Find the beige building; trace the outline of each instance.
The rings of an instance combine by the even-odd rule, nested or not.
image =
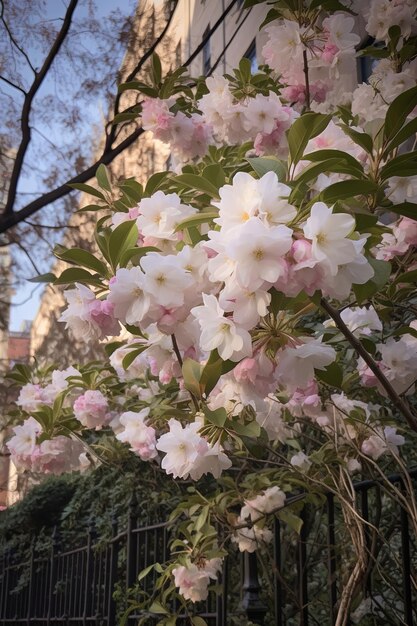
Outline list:
[[[243,2],[238,1],[206,43],[189,68],[191,76],[206,74],[215,66],[217,74],[227,72],[237,65],[242,56],[249,56],[255,70],[263,38],[258,32],[267,10],[267,5],[256,6],[249,12],[243,9]],[[178,66],[187,61],[230,4],[224,0],[179,0],[167,33],[157,49],[165,72]],[[63,323],[57,322],[65,305],[62,287],[48,286],[45,290],[36,316],[32,325],[31,338],[31,353],[41,359],[52,360],[63,368],[72,361],[86,361],[101,355],[99,346],[77,345],[69,339]],[[142,183],[153,173],[166,169],[170,150],[160,142],[153,141],[151,133],[145,133],[112,163],[110,169],[115,178],[134,177]],[[122,77],[127,75],[136,64],[152,41],[162,29],[172,2],[148,1],[141,2],[137,17],[139,37],[126,54],[121,71]],[[70,228],[65,234],[62,245],[69,246],[91,247],[94,218],[93,214],[74,214],[70,221],[71,226],[80,225],[80,230]],[[134,104],[139,96],[137,92],[130,91],[123,96],[122,109]],[[68,265],[58,260],[52,271],[58,274]],[[83,195],[79,206],[87,204],[92,200]]]
[[[266,2],[247,10],[243,8],[244,0],[237,0],[229,12],[227,12],[232,0],[180,0],[176,3],[169,0],[142,0],[138,6],[135,31],[140,34],[131,43],[121,67],[121,82],[137,64],[146,50],[162,30],[170,13],[172,5],[176,5],[169,29],[157,49],[165,72],[186,63],[204,39],[205,45],[189,66],[191,76],[206,75],[213,71],[219,74],[229,73],[244,56],[252,61],[252,71],[256,71],[258,63],[262,63],[261,52],[267,33],[258,31],[270,7]],[[65,305],[61,288],[48,286],[45,291],[36,317],[32,327],[32,354],[51,359],[61,366],[66,366],[73,360],[87,360],[101,354],[97,346],[76,345],[68,336],[63,324],[57,322]],[[145,182],[153,172],[168,169],[170,153],[168,146],[152,139],[152,133],[143,133],[139,139],[113,161],[110,169],[115,179],[134,177],[140,182]],[[93,238],[94,216],[75,214],[70,221],[72,226],[80,223],[80,230],[68,229],[62,244],[69,246],[91,247]],[[356,58],[346,59],[340,70],[347,91],[357,85],[357,65]],[[142,97],[136,90],[123,93],[121,104],[121,110],[133,105]],[[132,127],[128,125],[120,132],[119,142],[125,138]],[[67,265],[59,261],[53,271],[59,274]],[[220,24],[210,37],[206,36],[219,20]],[[80,206],[90,203],[91,198],[82,197]],[[147,79],[145,71],[138,77]],[[226,17],[221,19],[226,11]]]

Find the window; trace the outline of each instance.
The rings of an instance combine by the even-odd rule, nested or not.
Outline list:
[[[374,58],[367,56],[359,56],[357,59],[357,65],[358,83],[368,83],[371,75],[373,71],[378,60]],[[358,51],[358,53],[362,49],[373,45],[375,41],[372,37],[368,37],[364,43]],[[376,48],[383,47],[383,42],[378,42]]]
[[[252,74],[256,73],[258,70],[258,66],[256,48],[256,39],[254,39],[248,49],[244,55],[244,58],[246,58],[250,60],[251,64],[251,70]]]
[[[208,37],[210,30],[210,23],[205,30],[203,34],[203,41],[205,41],[203,48],[203,67],[202,71],[203,75],[208,75],[211,68],[211,53],[210,38]]]

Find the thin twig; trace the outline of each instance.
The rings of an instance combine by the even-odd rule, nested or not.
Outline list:
[[[10,40],[19,52],[23,55],[32,71],[36,76],[36,70],[33,65],[28,55],[24,50],[17,42],[12,33],[4,17],[4,4],[3,0],[0,0],[0,5],[1,9],[0,14],[0,19],[4,26],[6,30]]]
[[[305,87],[306,91],[305,98],[305,102],[306,110],[310,110],[310,93],[309,72],[307,54],[307,52],[305,48],[303,50],[303,57],[304,69],[303,69],[305,76]]]
[[[179,364],[182,370],[183,365],[183,361],[178,345],[176,338],[174,334],[172,334],[171,337],[174,352],[177,358]],[[201,410],[197,399],[192,392],[188,390],[190,394],[195,410],[197,411]]]
[[[33,101],[62,45],[69,30],[74,12],[78,4],[78,0],[70,0],[61,28],[40,70],[35,74],[35,78],[30,88],[25,97],[22,109],[21,125],[22,139],[17,152],[13,169],[11,175],[7,200],[4,212],[5,217],[12,214],[16,197],[18,183],[21,173],[25,156],[31,139],[31,130],[29,122]]]
[[[356,337],[349,329],[341,317],[339,311],[333,307],[322,297],[319,304],[333,320],[336,326],[342,333],[356,351],[363,359],[378,380],[390,399],[397,408],[404,416],[409,426],[413,431],[417,432],[417,417],[411,411],[407,403],[400,397],[371,356]]]

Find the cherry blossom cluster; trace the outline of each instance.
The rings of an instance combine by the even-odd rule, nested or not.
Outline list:
[[[197,156],[205,156],[208,145],[239,144],[249,140],[253,141],[256,154],[261,155],[272,152],[284,157],[288,149],[288,145],[285,133],[298,116],[295,109],[283,103],[276,93],[270,91],[268,95],[258,94],[252,98],[237,100],[233,95],[228,81],[222,75],[206,78],[208,92],[195,104],[201,113],[194,113],[189,117],[181,111],[172,114],[169,107],[175,103],[171,100],[145,99],[143,105],[142,122],[144,130],[151,130],[156,138],[170,145],[173,154],[180,162],[189,160]],[[198,128],[199,136],[195,138],[195,128]]]
[[[402,91],[416,85],[417,61],[399,63],[395,52],[375,64],[370,80],[348,95],[341,93],[339,79],[360,41],[353,16],[338,12],[309,21],[283,18],[269,24],[263,54],[270,68],[264,76],[277,78],[276,89],[238,89],[231,78],[207,77],[205,94],[180,110],[186,98],[144,98],[142,105],[142,126],[170,148],[178,164],[191,161],[180,178],[171,173],[154,193],[145,190],[139,201],[125,198],[127,211],[114,209],[113,196],[99,234],[107,242],[125,228],[131,240],[121,256],[104,258],[89,287],[80,281],[64,291],[68,305],[61,318],[76,339],[93,342],[109,339],[109,362],[93,372],[73,367],[41,377],[35,375],[22,387],[17,402],[25,418],[7,444],[16,465],[23,469],[57,473],[83,468],[90,463],[79,440],[85,436],[90,448],[103,437],[111,437],[115,450],[129,452],[175,479],[195,482],[208,475],[222,488],[229,478],[232,484],[221,507],[198,493],[180,512],[200,532],[199,510],[207,505],[207,521],[214,510],[240,551],[253,552],[271,541],[271,517],[282,514],[290,490],[326,484],[333,467],[350,481],[353,474],[365,473],[381,460],[383,464],[398,460],[409,442],[392,396],[411,398],[417,376],[417,321],[408,287],[414,281],[417,222],[406,216],[417,202],[417,175],[405,176],[399,168],[383,178],[383,168],[396,159],[399,144],[389,149],[383,126],[388,107]],[[169,571],[171,583],[186,601],[205,600],[222,567],[222,551],[214,538],[202,548],[190,545],[190,532],[180,556],[174,552]],[[363,11],[368,34],[391,45],[394,24],[399,26],[403,39],[417,32],[412,0],[372,0]],[[203,179],[208,165],[221,170],[221,185],[210,181],[190,192],[190,170],[196,180]],[[262,448],[256,461],[265,463],[267,471],[251,468],[248,440]],[[337,104],[351,105],[351,113],[335,114]],[[210,146],[220,148],[218,160],[206,157]],[[404,294],[405,303],[401,317],[394,308]],[[329,317],[323,313],[330,301],[338,310]],[[327,116],[303,110],[311,103],[313,110],[333,113]],[[292,128],[301,129],[291,145]],[[238,478],[231,478],[235,463],[239,469]],[[390,271],[396,272],[385,292]],[[404,122],[416,118],[413,110]]]
[[[86,468],[90,464],[85,452],[84,445],[77,440],[63,435],[45,439],[39,444],[38,439],[42,432],[39,422],[30,415],[22,424],[13,428],[14,436],[8,441],[7,446],[11,454],[12,460],[19,470],[30,470],[31,472],[60,474]]]
[[[324,101],[331,91],[340,92],[340,87],[342,83],[338,82],[344,61],[355,54],[355,48],[360,42],[360,37],[353,31],[355,24],[354,18],[343,13],[336,13],[324,19],[320,26],[314,25],[301,26],[295,21],[286,19],[280,20],[266,27],[268,40],[262,51],[263,56],[267,64],[279,74],[279,81],[285,85],[282,91],[282,95],[288,102],[302,105],[306,103],[305,68],[307,63],[310,74],[310,99],[319,103]]]
[[[211,580],[216,580],[219,572],[222,568],[222,558],[213,558],[198,564],[190,563],[186,565],[177,565],[172,571],[174,578],[175,585],[184,599],[194,602],[198,602],[207,599],[208,595],[208,587]]]

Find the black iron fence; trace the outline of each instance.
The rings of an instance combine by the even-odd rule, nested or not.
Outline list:
[[[291,519],[275,521],[273,549],[260,550],[254,554],[232,555],[226,560],[219,590],[210,593],[207,601],[198,605],[198,613],[211,626],[253,623],[268,626],[334,626],[344,584],[356,558],[349,548],[348,530],[337,499],[328,493],[324,506],[306,505],[301,512],[303,523],[300,533],[295,532]],[[126,606],[127,588],[135,588],[139,571],[156,562],[164,563],[169,557],[169,527],[164,523],[138,527],[133,501],[126,528],[119,530],[114,520],[111,539],[104,541],[95,536],[93,526],[88,530],[85,544],[69,549],[60,540],[59,529],[55,530],[51,549],[48,554],[38,555],[33,545],[27,562],[16,561],[12,552],[4,551],[0,559],[0,626],[14,624],[48,626],[118,626]],[[403,492],[403,478],[398,475],[388,479],[398,489],[394,493],[385,482],[367,481],[356,484],[357,511],[364,529],[367,569],[355,592],[354,609],[360,601],[366,602],[373,621],[368,624],[383,626],[417,626],[417,557],[416,534],[411,529],[412,522],[398,495]],[[140,582],[140,593],[152,593],[156,577],[151,574]],[[132,611],[126,623],[132,626],[145,616],[139,611]],[[155,625],[161,618],[149,614],[143,623]],[[188,625],[190,620],[179,612],[178,625]],[[409,473],[410,481],[417,479],[417,469]]]

